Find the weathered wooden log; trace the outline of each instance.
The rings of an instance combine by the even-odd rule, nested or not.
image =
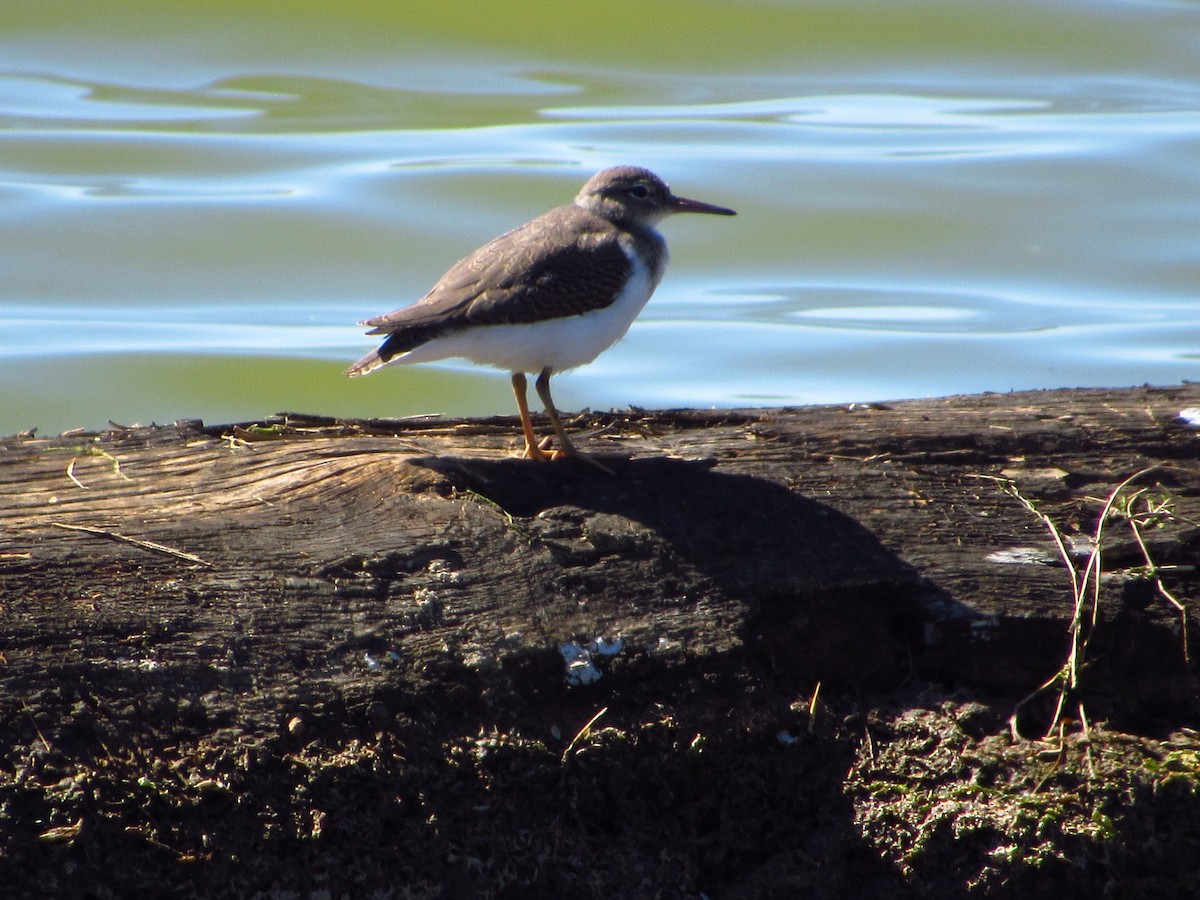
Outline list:
[[[313,885],[281,862],[293,851],[322,872],[321,886],[385,890],[394,840],[422,841],[439,863],[408,847],[403,878],[459,896],[536,886],[603,886],[596,867],[621,865],[617,897],[662,885],[645,833],[601,851],[595,831],[563,824],[580,816],[584,783],[611,800],[613,772],[574,784],[569,770],[580,748],[639,767],[660,752],[686,770],[706,746],[711,791],[748,791],[771,817],[813,814],[799,794],[776,808],[750,770],[734,775],[740,755],[767,780],[783,776],[746,749],[744,739],[812,724],[805,696],[882,697],[908,681],[971,689],[1009,709],[1066,665],[1073,624],[1082,637],[1070,707],[1136,731],[1194,722],[1200,707],[1189,629],[1194,632],[1200,437],[1181,411],[1200,405],[1200,386],[1041,392],[809,409],[585,414],[572,425],[615,476],[567,461],[540,464],[513,458],[518,435],[513,419],[354,421],[288,414],[234,427],[188,422],[46,438],[19,435],[0,441],[0,713],[7,761],[0,768],[0,869],[53,867],[56,890],[98,884],[96,896],[113,896],[158,878],[214,896],[221,879],[242,878],[233,894]],[[707,886],[745,897],[779,888],[758,850],[738,845],[733,821],[706,840],[668,828],[663,847],[682,897]],[[905,879],[867,856],[842,799],[832,827],[849,867],[814,895],[843,897],[858,877],[894,891]],[[515,827],[536,856],[551,853],[515,790],[571,812],[538,807],[547,826],[570,832],[571,851],[509,871],[480,853],[514,853]],[[1102,530],[1099,593],[1077,598],[1050,524],[1081,577],[1108,496],[1137,472]],[[512,762],[439,810],[422,798],[485,758]],[[712,811],[696,784],[673,771],[664,802]],[[852,751],[839,730],[819,769],[845,773]],[[325,867],[345,864],[368,834],[361,879],[338,881]],[[150,879],[105,870],[101,856],[112,853],[160,873]],[[324,798],[294,767],[331,772],[338,789]],[[487,827],[469,820],[472,803],[499,817]],[[1050,706],[1029,705],[1030,727],[1046,724]],[[841,796],[841,786],[820,788],[817,804]],[[438,814],[456,823],[438,838]],[[608,718],[579,731],[602,706]],[[623,786],[647,789],[644,773]]]

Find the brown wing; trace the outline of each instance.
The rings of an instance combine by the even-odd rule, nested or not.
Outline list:
[[[631,273],[631,263],[617,241],[618,234],[609,223],[576,206],[563,206],[497,238],[451,268],[426,296],[409,306],[361,323],[374,329],[369,334],[396,334],[409,349],[448,331],[479,325],[512,324],[576,315],[610,305]]]

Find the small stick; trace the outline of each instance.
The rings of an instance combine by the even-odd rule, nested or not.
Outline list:
[[[186,561],[213,568],[213,564],[195,555],[154,542],[131,537],[115,532],[96,527],[53,522],[52,525],[64,529],[83,532],[131,544],[146,550],[171,556]]]

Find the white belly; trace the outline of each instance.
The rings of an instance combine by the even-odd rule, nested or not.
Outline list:
[[[657,285],[657,280],[647,267],[631,254],[633,269],[631,277],[616,301],[602,309],[578,315],[525,324],[480,326],[435,339],[393,359],[393,363],[406,364],[461,357],[479,364],[497,367],[506,371],[536,373],[547,367],[557,372],[589,363],[623,336],[645,305]]]

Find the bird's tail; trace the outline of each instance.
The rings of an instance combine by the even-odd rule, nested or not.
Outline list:
[[[439,335],[438,329],[427,328],[406,328],[401,331],[388,333],[387,338],[379,348],[367,354],[346,370],[345,374],[354,377],[367,374],[396,360],[422,344]]]
[[[346,370],[345,374],[350,377],[355,377],[368,374],[373,371],[386,365],[387,361],[380,354],[378,350],[373,350],[355,363]]]

